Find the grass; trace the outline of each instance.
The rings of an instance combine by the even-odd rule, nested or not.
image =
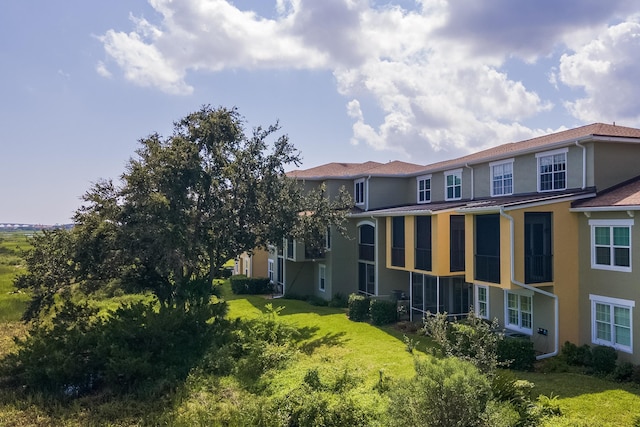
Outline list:
[[[0,233],[0,322],[14,322],[20,319],[28,301],[28,296],[23,293],[17,292],[13,285],[14,277],[25,270],[21,256],[22,251],[29,248],[28,233],[20,232],[7,232],[5,233]]]
[[[323,372],[349,372],[362,380],[361,389],[371,391],[381,374],[393,378],[410,377],[414,374],[413,357],[406,349],[403,333],[393,327],[380,327],[349,321],[344,309],[313,306],[300,300],[270,299],[262,296],[232,295],[226,284],[223,288],[223,297],[229,301],[229,317],[234,318],[254,318],[264,312],[267,304],[284,307],[279,315],[281,319],[298,327],[302,333],[300,340],[300,356],[292,361],[286,369],[270,375],[260,392],[270,396],[285,395],[300,383],[310,369],[322,367]],[[184,384],[176,389],[168,390],[164,397],[150,401],[104,395],[87,396],[68,403],[52,402],[36,395],[25,400],[16,398],[15,391],[0,387],[0,426],[53,426],[102,425],[123,426],[146,425],[207,425],[217,411],[222,411],[236,399],[252,398],[231,377],[217,378],[202,375],[194,371]],[[587,426],[632,426],[640,415],[640,389],[632,384],[620,384],[600,378],[572,373],[518,373],[519,377],[535,383],[534,394],[555,395],[565,417],[549,421],[544,427]],[[24,336],[27,327],[17,320],[26,296],[12,293],[12,279],[22,268],[15,258],[17,245],[24,247],[26,240],[23,235],[4,239],[0,245],[0,359],[13,348],[13,336]],[[419,356],[431,343],[428,338],[412,335]],[[116,300],[104,300],[102,308],[112,308]],[[3,314],[3,307],[9,307],[9,314]]]

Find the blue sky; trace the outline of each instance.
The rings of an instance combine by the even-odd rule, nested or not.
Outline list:
[[[398,160],[426,164],[497,145],[594,122],[610,122],[640,128],[640,4],[623,0],[484,0],[478,3],[461,0],[378,1],[370,0],[233,0],[111,0],[105,3],[82,0],[3,0],[0,4],[0,188],[0,222],[68,223],[84,192],[99,178],[117,178],[138,145],[138,140],[156,131],[168,137],[174,121],[206,104],[238,108],[250,127],[280,122],[282,129],[302,153],[304,168],[334,161]]]

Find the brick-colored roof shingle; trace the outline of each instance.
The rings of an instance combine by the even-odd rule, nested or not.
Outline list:
[[[575,208],[613,207],[623,207],[640,206],[640,176],[605,190],[597,194],[596,197],[582,201],[575,202],[572,207]]]
[[[399,161],[392,161],[385,164],[371,161],[361,163],[331,163],[304,170],[295,170],[287,173],[287,176],[302,179],[315,179],[336,178],[351,179],[367,175],[382,176],[400,176],[413,173],[417,171],[422,170],[425,166]]]

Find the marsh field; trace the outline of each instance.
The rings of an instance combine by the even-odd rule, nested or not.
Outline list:
[[[202,366],[216,365],[214,360],[196,363],[186,377],[150,391],[126,395],[103,391],[65,399],[58,399],[38,393],[29,393],[0,381],[0,426],[120,426],[157,425],[179,426],[206,425],[250,425],[260,418],[269,419],[265,412],[277,406],[284,408],[292,401],[300,398],[300,383],[314,381],[323,385],[328,409],[341,403],[331,400],[331,390],[339,390],[345,400],[355,400],[360,407],[377,408],[381,420],[388,401],[378,390],[383,382],[410,378],[415,374],[413,357],[421,357],[433,343],[426,337],[402,330],[396,325],[377,327],[367,323],[349,321],[344,309],[311,305],[305,301],[282,299],[274,300],[261,296],[233,295],[228,283],[223,283],[221,296],[229,305],[228,318],[248,320],[268,317],[267,325],[273,325],[274,318],[285,333],[292,326],[292,342],[271,348],[271,358],[287,353],[286,360],[274,359],[274,368],[257,375],[250,375],[251,359],[234,375],[216,375]],[[640,426],[640,386],[632,382],[617,382],[607,378],[583,374],[573,369],[539,369],[533,372],[516,372],[517,377],[535,384],[531,392],[534,398],[538,395],[550,396],[561,409],[562,415],[543,421],[542,426]],[[25,337],[29,327],[19,320],[29,296],[13,289],[13,279],[24,267],[20,252],[30,246],[26,233],[0,233],[0,359],[17,349],[13,337]],[[414,350],[413,354],[407,351],[407,338]],[[111,307],[111,302],[102,300],[101,307]]]

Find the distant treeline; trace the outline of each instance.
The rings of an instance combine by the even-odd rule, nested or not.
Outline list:
[[[10,224],[6,224],[0,223],[0,232],[32,231],[38,231],[48,229],[56,229],[60,228],[69,229],[73,228],[73,224],[67,224],[45,225],[22,224],[18,225]]]

